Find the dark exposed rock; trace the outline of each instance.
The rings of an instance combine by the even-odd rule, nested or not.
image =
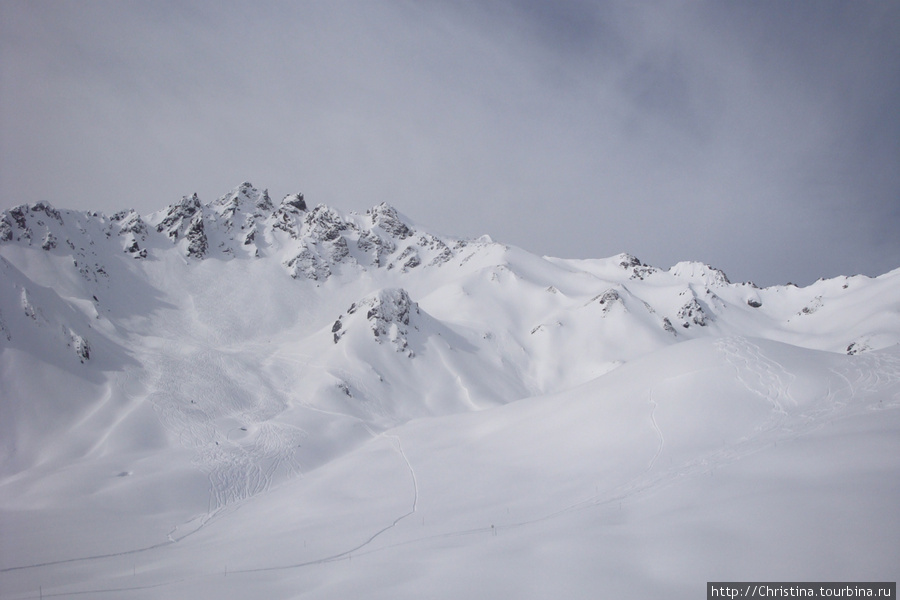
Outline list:
[[[372,262],[377,266],[383,266],[385,257],[396,251],[396,246],[390,238],[383,238],[368,230],[363,230],[360,235],[357,241],[357,247],[366,254],[372,255]]]
[[[282,206],[288,206],[293,208],[299,211],[307,211],[307,206],[302,193],[297,193],[286,196],[282,201]]]
[[[305,214],[303,221],[305,234],[314,240],[322,242],[333,241],[341,237],[342,233],[352,226],[345,221],[337,211],[321,204],[311,211]]]
[[[43,250],[48,251],[57,247],[57,239],[52,233],[48,231],[45,236],[41,246]]]
[[[328,260],[332,263],[342,262],[350,257],[350,250],[346,238],[342,237],[338,237],[332,241],[324,243],[323,247],[326,251]]]
[[[41,212],[57,221],[61,225],[65,224],[59,211],[46,202],[38,202],[30,208],[32,212]]]
[[[79,360],[83,363],[91,358],[91,347],[89,343],[85,338],[70,330],[68,330],[69,343],[69,347],[72,348]]]
[[[596,302],[603,307],[602,311],[602,315],[605,316],[612,310],[615,305],[619,305],[625,308],[624,301],[618,291],[614,289],[610,289],[592,298],[591,302]]]
[[[405,239],[413,235],[414,231],[402,221],[397,212],[393,207],[383,202],[366,213],[370,214],[374,225],[378,227],[391,236],[398,239]]]
[[[191,221],[185,235],[188,242],[187,251],[188,256],[196,258],[202,258],[206,255],[208,248],[208,242],[202,217],[202,213],[198,213]]]
[[[303,248],[298,254],[284,263],[293,278],[297,278],[304,277],[311,280],[318,281],[322,281],[328,278],[331,274],[331,270],[327,263],[307,248]]]
[[[13,208],[5,212],[0,223],[0,241],[11,241],[15,236],[17,240],[23,238],[30,242],[32,237],[32,233],[28,225],[26,218],[27,205],[22,205]],[[14,235],[14,231],[19,233]]]
[[[629,279],[645,280],[644,278],[657,272],[658,272],[658,268],[646,265],[637,265],[632,270],[632,274]]]
[[[682,326],[687,329],[692,323],[702,327],[707,325],[708,317],[699,301],[694,297],[690,302],[686,303],[677,313],[677,317],[683,321]]]
[[[374,339],[379,343],[388,343],[394,346],[396,351],[406,353],[410,358],[414,354],[409,348],[408,338],[410,327],[414,327],[411,320],[413,314],[419,314],[419,308],[410,298],[405,290],[397,288],[390,288],[381,290],[351,305],[343,316],[334,322],[332,329],[333,339],[336,344],[346,334],[348,326],[344,321],[345,316],[361,314],[361,309],[365,309],[365,319]]]
[[[143,259],[147,257],[147,253],[146,249],[141,249],[136,239],[132,239],[130,244],[125,247],[125,252],[132,254],[133,258],[139,259]]]
[[[111,217],[112,220],[120,223],[118,235],[122,235],[130,233],[141,236],[146,236],[148,232],[147,226],[142,217],[133,210],[128,210],[117,213]]]
[[[410,246],[398,257],[398,261],[403,262],[402,269],[405,272],[420,265],[421,264],[421,260],[415,248]]]
[[[846,350],[847,355],[856,355],[871,349],[867,343],[858,341],[850,343]]]
[[[823,305],[823,298],[821,295],[817,295],[809,304],[799,311],[798,315],[810,315],[818,311]]]
[[[629,254],[620,254],[619,257],[619,266],[626,270],[638,266],[642,266],[643,264],[637,257]]]
[[[674,335],[678,335],[677,334],[676,330],[667,316],[663,320],[663,326],[664,330]]]
[[[166,232],[169,237],[173,239],[178,239],[182,233],[184,224],[194,218],[195,215],[202,212],[200,201],[196,193],[189,197],[185,196],[180,203],[172,205],[168,208],[166,213],[162,220],[157,227],[157,232]]]

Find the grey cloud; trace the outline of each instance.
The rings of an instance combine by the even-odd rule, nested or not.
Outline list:
[[[873,275],[897,267],[900,141],[897,9],[883,4],[804,2],[673,3],[500,1],[487,3],[426,2],[226,3],[28,2],[13,0],[0,5],[0,208],[44,199],[71,208],[155,210],[195,190],[208,201],[246,178],[278,195],[303,189],[308,199],[358,211],[385,199],[422,224],[449,234],[492,236],[539,253],[593,258],[626,250],[663,267],[685,258],[711,262],[733,276],[766,284],[859,272]]]

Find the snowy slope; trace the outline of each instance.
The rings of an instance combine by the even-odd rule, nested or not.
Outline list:
[[[110,216],[26,204],[0,216],[0,598],[111,592],[125,598],[365,597],[546,597],[551,594],[697,597],[708,579],[895,580],[900,426],[900,269],[874,279],[861,276],[821,280],[805,288],[731,283],[721,270],[688,261],[660,270],[626,254],[594,260],[543,258],[489,239],[463,240],[431,234],[384,203],[360,215],[307,204],[299,193],[277,202],[247,182],[207,205],[194,195],[149,216],[126,211]]]

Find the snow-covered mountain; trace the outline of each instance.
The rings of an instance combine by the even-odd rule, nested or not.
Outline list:
[[[542,257],[484,238],[465,240],[429,233],[385,203],[359,214],[308,204],[300,193],[275,201],[246,182],[208,205],[194,195],[149,216],[126,210],[111,216],[55,208],[45,203],[21,206],[0,214],[0,596],[8,598],[111,592],[127,598],[315,597],[617,597],[698,597],[708,580],[896,579],[900,458],[900,269],[876,278],[858,276],[821,280],[805,288],[734,283],[708,264],[683,262],[662,270],[627,254],[589,261]]]

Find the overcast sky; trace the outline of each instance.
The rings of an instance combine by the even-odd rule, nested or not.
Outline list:
[[[194,191],[209,202],[246,180],[268,189],[275,200],[301,190],[309,203],[360,211],[387,200],[419,225],[439,233],[467,237],[484,234],[539,254],[589,259],[627,252],[664,269],[681,260],[704,261],[724,270],[733,281],[809,284],[820,276],[861,273],[874,276],[900,266],[900,2],[763,1],[611,2],[543,0],[251,2],[0,0],[0,209],[45,200],[60,208],[154,212]]]

